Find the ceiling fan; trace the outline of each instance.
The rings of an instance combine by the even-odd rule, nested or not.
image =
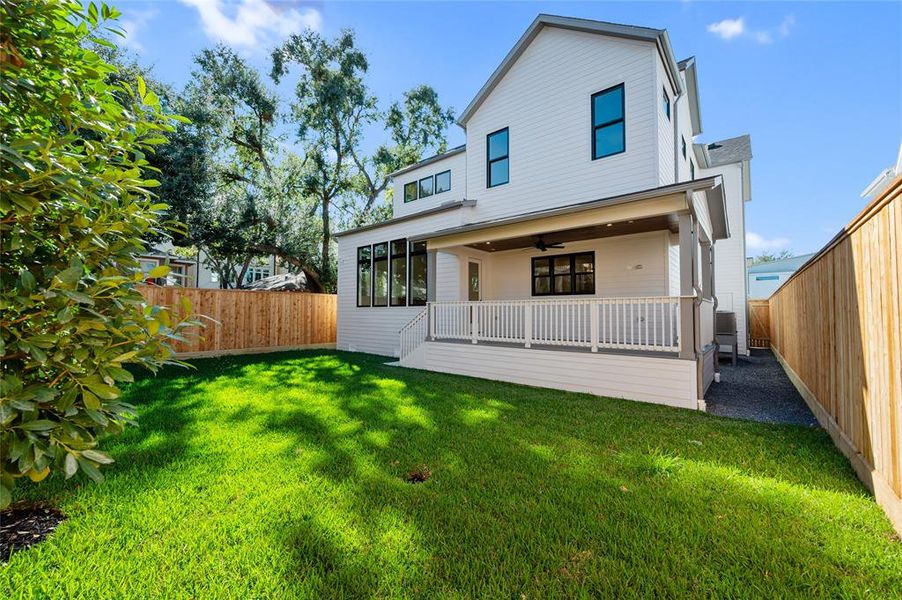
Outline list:
[[[565,247],[562,243],[546,243],[543,238],[543,236],[538,236],[534,247],[542,252],[548,251],[546,250],[551,249],[560,249]]]

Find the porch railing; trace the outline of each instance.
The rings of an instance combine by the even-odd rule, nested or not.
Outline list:
[[[675,296],[609,298],[540,299],[466,302],[432,302],[427,305],[429,339],[469,340],[473,343],[490,342],[521,344],[528,348],[533,345],[587,348],[594,352],[600,348],[670,352],[679,352],[680,310],[680,298]]]
[[[422,343],[426,340],[428,331],[428,318],[429,308],[424,308],[409,322],[400,330],[400,351],[399,358],[402,360],[414,351]]]

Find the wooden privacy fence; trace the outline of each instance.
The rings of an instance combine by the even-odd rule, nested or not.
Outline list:
[[[898,531],[902,534],[902,327],[902,199],[902,177],[897,177],[890,187],[871,203],[770,298],[771,342],[776,355],[818,419],[840,449],[847,455],[860,478],[868,485]]]
[[[140,286],[140,290],[149,303],[165,306],[180,307],[181,298],[186,295],[192,303],[192,313],[211,318],[201,320],[207,325],[188,343],[177,343],[176,350],[180,357],[261,352],[309,347],[333,347],[336,340],[336,295],[287,292],[207,289],[172,287]]]
[[[770,347],[770,323],[769,300],[749,300],[748,305],[750,346],[754,348],[766,348]]]

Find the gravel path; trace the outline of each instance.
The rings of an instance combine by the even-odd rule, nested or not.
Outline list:
[[[735,368],[726,360],[721,361],[721,383],[712,383],[706,395],[707,412],[717,415],[773,423],[787,423],[811,426],[818,426],[817,421],[773,355],[769,350],[753,350],[749,358],[740,357]]]

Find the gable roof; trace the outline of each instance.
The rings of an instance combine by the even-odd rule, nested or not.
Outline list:
[[[709,166],[711,167],[751,160],[752,155],[750,135],[746,134],[741,136],[718,141],[708,144],[705,148],[707,152]]]
[[[784,259],[757,264],[748,268],[747,273],[765,273],[795,271],[800,267],[815,254],[810,253]]]
[[[678,62],[678,69],[685,72],[686,85],[690,103],[690,116],[692,135],[695,136],[702,134],[702,125],[700,103],[698,87],[696,60],[693,56]]]
[[[672,85],[678,94],[683,91],[677,66],[666,30],[618,24],[593,20],[544,14],[539,14],[461,114],[456,123],[465,128],[467,122],[543,28],[554,27],[629,39],[651,42],[655,43],[662,57]]]
[[[457,154],[461,152],[465,151],[465,144],[458,146],[450,149],[444,152],[426,158],[414,163],[404,166],[389,174],[389,177],[394,177],[403,174],[407,172]]]

